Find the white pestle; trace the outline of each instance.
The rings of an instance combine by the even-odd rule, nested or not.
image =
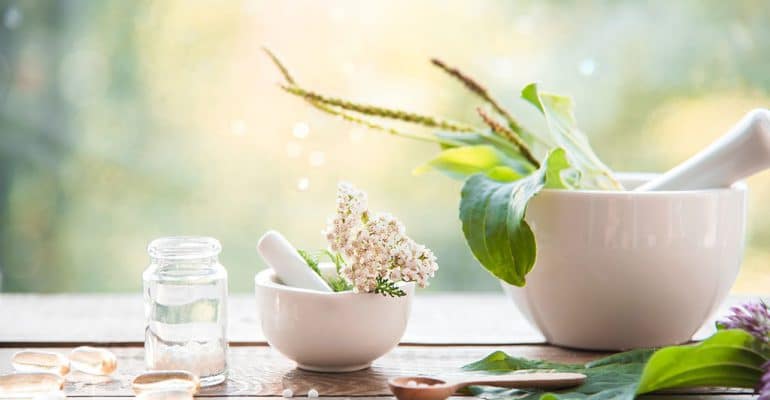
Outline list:
[[[727,133],[708,147],[662,175],[638,187],[634,191],[691,190],[728,187],[738,181],[770,167],[770,111],[763,109],[757,109],[750,112],[745,116]]]
[[[290,244],[286,238],[278,232],[272,230],[265,233],[258,242],[257,249],[260,255],[275,272],[278,278],[285,284],[289,286],[325,292],[330,292],[332,291],[328,284],[314,271],[310,268],[299,254],[296,248]]]

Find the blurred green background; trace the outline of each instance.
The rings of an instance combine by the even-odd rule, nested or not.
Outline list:
[[[474,261],[463,240],[457,215],[460,183],[438,175],[412,176],[410,171],[437,151],[435,146],[389,137],[330,118],[278,90],[279,75],[258,48],[265,43],[280,53],[304,86],[352,99],[474,121],[477,100],[429,64],[429,57],[439,57],[479,79],[526,124],[538,128],[538,116],[517,97],[521,86],[536,79],[547,89],[575,97],[577,118],[599,154],[615,171],[664,171],[714,140],[751,108],[770,106],[770,5],[763,1],[389,1],[31,1],[0,1],[0,267],[3,292],[136,291],[141,287],[140,273],[148,263],[145,247],[155,237],[180,234],[211,235],[223,242],[222,263],[229,269],[231,291],[251,291],[253,274],[264,266],[253,248],[266,229],[279,229],[299,247],[316,248],[325,245],[320,231],[334,210],[335,183],[343,178],[368,191],[372,209],[392,212],[404,221],[411,236],[435,250],[442,268],[429,290],[498,290],[498,285]],[[751,178],[750,233],[745,262],[734,291],[766,294],[770,288],[770,172]]]

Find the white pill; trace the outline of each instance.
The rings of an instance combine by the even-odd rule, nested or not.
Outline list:
[[[309,389],[311,390],[308,390],[307,395],[308,398],[315,398],[319,397],[319,394],[317,390],[313,388]]]
[[[287,388],[282,391],[282,397],[287,398],[292,398],[293,396],[293,392],[291,389]]]

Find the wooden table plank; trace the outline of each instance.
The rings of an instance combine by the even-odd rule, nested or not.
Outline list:
[[[21,343],[123,343],[138,344],[143,342],[145,325],[142,300],[139,295],[108,294],[23,295],[19,294],[1,294],[0,302],[0,342]],[[525,322],[513,304],[501,294],[463,293],[459,294],[421,294],[415,297],[411,318],[402,342],[417,344],[479,344],[540,343],[544,340],[541,334]],[[234,343],[261,344],[266,342],[260,327],[254,295],[238,294],[229,297],[229,340]],[[479,310],[492,310],[502,318],[490,318]],[[463,318],[463,324],[457,324],[457,318]]]
[[[252,396],[268,397],[279,396],[285,387],[292,389],[296,396],[305,396],[308,389],[315,388],[324,396],[372,396],[378,399],[392,399],[385,383],[390,376],[426,374],[450,377],[459,373],[460,366],[500,349],[519,356],[577,363],[600,357],[601,353],[583,352],[541,345],[517,344],[543,341],[542,337],[524,321],[509,301],[500,294],[456,294],[423,295],[416,297],[411,321],[403,342],[417,345],[403,345],[381,359],[369,370],[346,374],[323,374],[297,370],[293,363],[265,345],[259,326],[254,299],[248,295],[234,295],[230,301],[231,338],[234,344],[231,350],[231,374],[226,384],[206,389],[200,394],[213,398],[244,398]],[[118,346],[113,348],[120,360],[119,372],[109,381],[92,384],[82,381],[82,377],[72,376],[66,388],[69,395],[94,398],[131,397],[130,380],[143,369],[143,350],[141,346],[144,327],[141,297],[134,295],[0,295],[0,348],[0,373],[10,372],[9,356],[20,347],[39,347],[52,342],[56,351],[67,352],[61,343],[113,343]],[[646,397],[656,399],[746,399],[757,398],[749,391],[722,389],[702,389],[683,393]],[[719,313],[724,313],[727,306],[748,299],[732,297]],[[699,336],[710,335],[710,322]]]
[[[576,351],[541,345],[521,345],[513,346],[401,346],[375,362],[371,369],[343,374],[316,373],[296,369],[295,364],[267,346],[238,346],[230,349],[230,375],[224,384],[202,390],[200,395],[213,396],[279,396],[285,388],[291,389],[297,397],[306,396],[308,389],[315,388],[322,396],[390,396],[386,383],[389,378],[395,376],[422,374],[449,378],[461,375],[468,377],[469,373],[460,371],[461,366],[479,359],[496,350],[502,350],[517,356],[572,363],[583,363],[604,355],[600,353]],[[92,384],[83,381],[83,376],[70,377],[65,389],[69,396],[131,396],[130,382],[132,378],[144,370],[143,349],[138,347],[111,348],[117,354],[119,368],[113,379]],[[12,371],[9,360],[15,349],[0,349],[0,374]],[[750,392],[731,390],[694,390],[687,393],[714,394],[742,394]],[[66,353],[67,348],[54,348],[50,350]]]
[[[649,400],[755,400],[759,396],[751,394],[734,394],[724,395],[702,394],[687,394],[685,395],[647,395],[640,397],[640,399]],[[397,400],[392,396],[358,396],[354,398],[334,396],[329,397],[323,396],[323,400]],[[209,400],[254,400],[254,396],[198,396],[198,398]],[[120,398],[132,398],[128,396],[88,396],[88,400],[112,400]],[[285,398],[276,396],[260,396],[259,400],[286,400]],[[447,398],[449,400],[469,400],[469,397],[455,396]]]
[[[639,397],[639,399],[648,400],[748,400],[757,399],[758,395],[747,393],[742,393],[740,394],[687,394],[665,395],[646,395]]]
[[[144,337],[144,321],[142,301],[139,295],[113,294],[21,295],[17,294],[1,294],[0,302],[0,342],[12,345],[65,343],[142,344]],[[508,299],[499,293],[449,293],[445,294],[421,294],[415,297],[412,315],[402,343],[413,344],[506,344],[543,343],[543,336],[529,325]],[[229,333],[231,342],[247,344],[265,344],[265,339],[261,331],[254,296],[239,294],[230,297],[230,319]],[[713,332],[713,322],[709,321],[695,338],[704,338]],[[731,297],[719,314],[724,314],[728,305],[747,300],[747,297]]]

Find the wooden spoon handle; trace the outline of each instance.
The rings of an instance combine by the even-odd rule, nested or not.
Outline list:
[[[511,388],[539,388],[546,389],[563,388],[580,385],[585,382],[586,376],[578,373],[539,373],[516,374],[499,376],[480,377],[471,381],[466,381],[458,383],[458,390],[463,387],[474,385],[487,386],[493,386]]]

